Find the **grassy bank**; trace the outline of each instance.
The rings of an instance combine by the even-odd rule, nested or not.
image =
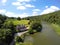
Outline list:
[[[52,24],[52,26],[55,31],[59,36],[60,34],[60,26],[56,24]]]
[[[33,45],[33,44],[29,42],[24,42],[26,43],[16,43],[16,45]]]

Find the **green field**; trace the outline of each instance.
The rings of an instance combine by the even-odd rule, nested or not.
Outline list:
[[[28,25],[29,20],[22,20],[18,21],[20,20],[16,20],[12,22],[15,24],[13,25],[23,24]]]
[[[23,25],[28,25],[29,20],[19,20],[13,19],[15,20],[11,19],[8,19],[8,21],[7,19],[5,23],[9,24],[11,22],[15,25],[21,24],[19,25],[25,24]]]

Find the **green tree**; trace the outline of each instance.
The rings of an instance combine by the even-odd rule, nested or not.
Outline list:
[[[9,45],[9,44],[11,41],[13,37],[12,38],[12,33],[10,29],[0,29],[0,44]]]
[[[33,34],[35,31],[40,32],[41,32],[42,28],[41,22],[39,21],[32,21],[30,26],[29,33]]]
[[[21,20],[20,16],[19,18],[18,16],[17,20]]]
[[[42,27],[41,23],[39,21],[35,22],[37,21],[33,22],[31,25],[31,28],[34,30],[41,31]]]

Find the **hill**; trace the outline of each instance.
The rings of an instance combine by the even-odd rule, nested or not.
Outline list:
[[[38,20],[45,21],[50,23],[54,23],[55,25],[55,23],[60,25],[60,11],[58,11],[51,13],[42,15],[29,17],[28,17],[24,19],[34,20]]]

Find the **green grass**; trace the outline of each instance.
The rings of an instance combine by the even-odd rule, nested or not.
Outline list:
[[[52,24],[52,26],[55,31],[59,36],[60,34],[60,26],[56,24]]]
[[[16,43],[16,45],[33,45],[33,44],[29,42],[26,42],[22,43]]]
[[[6,20],[7,24],[8,24],[12,21],[14,25],[22,24],[21,25],[23,24],[27,26],[30,26],[28,24],[29,20],[19,20],[13,19],[10,19]]]
[[[15,20],[13,21],[14,25],[23,24],[28,25],[29,20],[19,20],[21,21],[17,20]]]

